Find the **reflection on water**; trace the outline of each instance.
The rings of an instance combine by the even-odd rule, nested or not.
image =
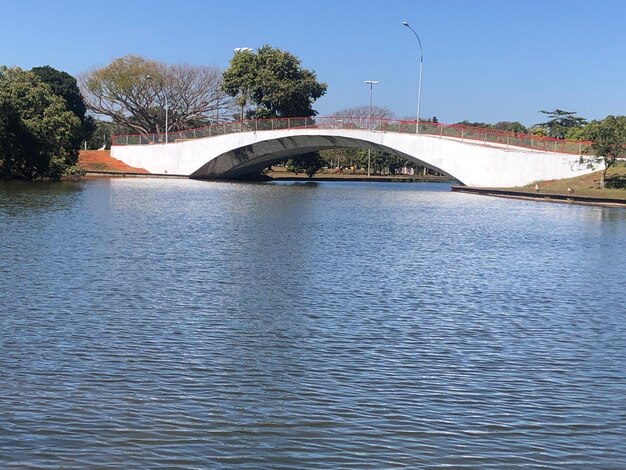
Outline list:
[[[9,216],[15,216],[19,214],[31,215],[37,212],[46,211],[64,210],[70,207],[75,200],[75,196],[82,188],[84,183],[80,181],[50,182],[39,182],[36,184],[19,181],[0,181],[0,217]]]
[[[246,184],[138,179],[84,182],[66,185],[0,185],[0,299],[0,460],[10,468],[208,468],[387,468],[391,467],[514,468],[620,468],[626,449],[626,330],[624,290],[618,287],[626,260],[622,247],[626,239],[625,210],[533,203],[451,193],[445,184],[285,183]]]

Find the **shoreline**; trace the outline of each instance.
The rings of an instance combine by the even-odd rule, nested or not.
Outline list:
[[[412,183],[428,182],[437,183],[452,183],[455,181],[445,177],[418,177],[410,178],[406,177],[382,176],[372,176],[370,177],[357,175],[321,176],[314,176],[310,178],[305,175],[302,176],[290,174],[285,176],[273,175],[266,178],[243,180],[236,180],[239,181],[310,181],[329,181],[380,182],[389,182]],[[147,173],[143,173],[131,171],[91,170],[86,170],[84,177],[88,178],[109,177],[116,177],[123,178],[127,177],[150,178],[194,179],[186,175]],[[215,179],[214,181],[233,181],[225,179]]]
[[[579,196],[571,194],[541,193],[502,188],[482,188],[462,186],[457,184],[451,184],[451,191],[456,192],[476,195],[544,202],[605,207],[617,207],[626,208],[626,199],[611,198],[605,197]],[[266,179],[254,180],[249,181],[269,182],[274,181],[323,182],[383,182],[406,183],[453,183],[454,181],[444,177],[418,177],[414,178],[386,176],[377,176],[373,177],[348,175],[322,176],[313,177],[290,175],[281,176],[273,175]],[[140,178],[175,179],[191,179],[185,175],[143,173],[128,171],[91,170],[85,172],[84,178]],[[229,180],[213,180],[217,181],[231,181]]]
[[[546,202],[566,204],[573,204],[606,207],[619,207],[626,208],[626,199],[586,196],[579,196],[571,194],[566,195],[564,194],[542,193],[522,191],[511,189],[469,187],[457,185],[453,185],[450,191],[477,195],[515,199],[528,200],[539,202]]]
[[[373,182],[396,183],[451,183],[451,191],[478,195],[547,202],[588,205],[607,207],[626,207],[626,197],[606,197],[591,195],[564,194],[564,189],[570,185],[577,191],[581,185],[580,178],[567,182],[565,188],[555,187],[552,191],[544,192],[535,192],[528,188],[489,188],[467,187],[448,177],[428,175],[402,175],[370,176],[360,173],[330,171],[320,172],[310,178],[305,173],[296,174],[288,172],[281,168],[269,172],[267,176],[248,181],[336,182]],[[188,175],[149,173],[145,169],[132,167],[110,156],[110,151],[93,150],[80,152],[79,161],[85,172],[83,178],[91,179],[106,178],[151,178],[174,179],[189,179]],[[598,175],[584,177],[584,186],[588,187],[597,184]],[[554,182],[543,182],[542,186],[551,184]]]
[[[327,174],[321,173],[310,178],[305,175],[297,175],[291,174],[285,175],[273,173],[269,177],[268,181],[341,181],[370,182],[388,182],[411,183],[431,182],[440,183],[452,183],[456,181],[447,177],[432,176],[428,177],[421,176],[413,177],[388,175],[390,176],[374,176],[343,174]]]
[[[183,179],[189,179],[189,177],[184,175],[165,174],[147,173],[143,173],[131,171],[121,171],[99,170],[85,170],[85,174],[81,178],[128,178],[160,178]]]

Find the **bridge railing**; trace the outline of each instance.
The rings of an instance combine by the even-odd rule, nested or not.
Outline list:
[[[199,128],[168,132],[167,141],[171,143],[241,132],[254,132],[276,130],[305,129],[311,128],[324,129],[349,129],[370,130],[376,132],[416,133],[416,121],[393,119],[372,118],[357,116],[333,116],[329,117],[300,117],[237,121],[217,123]],[[418,123],[420,134],[445,138],[451,138],[502,147],[518,147],[541,151],[583,155],[590,148],[590,142],[568,140],[504,131],[491,128],[483,128],[453,124],[422,122]],[[166,142],[166,133],[113,135],[111,145],[140,145],[162,143]]]

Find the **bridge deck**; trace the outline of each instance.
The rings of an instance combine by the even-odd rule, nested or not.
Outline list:
[[[222,122],[199,128],[165,133],[142,135],[138,134],[113,136],[112,141],[113,146],[180,142],[241,132],[251,132],[305,129],[323,129],[366,130],[377,132],[388,132],[408,134],[420,134],[471,142],[477,142],[483,145],[534,150],[534,151],[581,155],[585,154],[590,149],[590,142],[558,139],[547,137],[503,131],[491,128],[482,128],[453,124],[453,125],[420,121],[418,130],[415,121],[409,121],[393,119],[370,119],[366,117],[348,117],[334,116],[328,117],[279,118],[260,120],[248,120],[241,122]]]

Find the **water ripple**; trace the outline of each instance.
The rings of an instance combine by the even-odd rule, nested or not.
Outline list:
[[[64,185],[0,185],[0,376],[0,460],[5,468],[460,468],[623,468],[626,437],[626,292],[616,288],[606,295],[599,280],[623,278],[626,219],[625,211],[500,200],[450,193],[445,185],[333,184],[238,184],[167,180],[113,180]]]

